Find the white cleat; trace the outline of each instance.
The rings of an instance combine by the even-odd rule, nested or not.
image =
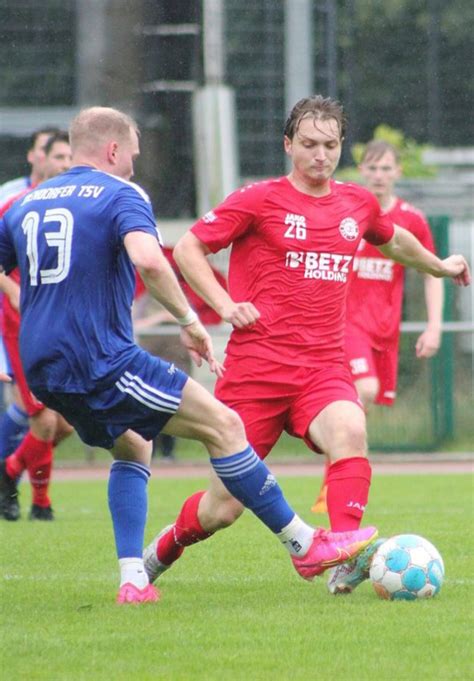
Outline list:
[[[361,583],[369,578],[369,571],[372,560],[377,550],[387,539],[381,538],[372,542],[354,559],[343,564],[337,566],[330,571],[327,586],[330,593],[335,594],[345,594],[352,593]]]
[[[171,564],[167,565],[158,560],[157,553],[157,546],[160,538],[170,530],[174,525],[168,525],[160,531],[160,532],[144,550],[143,555],[144,567],[149,579],[150,585],[164,572],[170,568]]]

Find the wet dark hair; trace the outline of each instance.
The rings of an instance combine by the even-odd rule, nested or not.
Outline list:
[[[370,161],[378,161],[384,154],[388,152],[392,153],[397,164],[400,164],[400,154],[397,148],[390,143],[382,140],[372,140],[366,144],[362,157],[361,164]]]
[[[64,142],[69,144],[69,135],[67,131],[59,130],[50,136],[47,141],[44,148],[45,153],[47,156],[50,152],[53,146],[57,142]]]
[[[313,96],[301,99],[295,105],[291,111],[285,124],[284,131],[284,135],[291,140],[297,131],[302,120],[308,118],[312,117],[314,121],[332,119],[336,120],[339,130],[341,139],[344,137],[347,125],[347,119],[342,106],[338,101],[328,97],[326,98],[321,95],[313,95]]]

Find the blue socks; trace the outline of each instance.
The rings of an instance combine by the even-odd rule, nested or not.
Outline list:
[[[15,404],[11,404],[0,418],[0,458],[5,458],[15,451],[29,430],[29,421],[27,413],[25,412]]]
[[[117,553],[119,559],[133,557],[142,558],[144,535],[147,513],[147,484],[151,473],[148,467],[137,462],[121,461],[114,461],[111,468],[108,487],[108,499],[114,530]]]
[[[286,527],[295,516],[295,513],[287,503],[276,480],[263,461],[259,459],[253,449],[249,446],[243,451],[227,457],[210,459],[211,464],[224,485],[231,494],[254,513],[272,532],[279,533]]]

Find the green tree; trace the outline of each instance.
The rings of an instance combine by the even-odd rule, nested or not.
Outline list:
[[[372,137],[374,128],[382,121],[394,128],[404,130],[407,136],[421,142],[453,146],[464,145],[471,135],[470,128],[474,103],[474,80],[472,76],[472,36],[474,32],[474,3],[470,0],[396,0],[338,0],[339,33],[340,95],[343,102],[350,101],[352,105],[349,111],[354,140],[367,140]],[[346,57],[349,49],[350,59]]]
[[[397,149],[399,153],[404,176],[408,178],[421,177],[433,177],[437,172],[436,167],[425,164],[423,160],[423,154],[429,147],[429,145],[418,143],[414,140],[405,136],[401,130],[395,129],[385,124],[381,124],[374,130],[373,139],[382,140],[390,143]],[[361,162],[364,152],[366,144],[362,142],[357,142],[351,148],[351,153],[353,161],[357,165]],[[354,167],[349,167],[340,171],[337,176],[339,179],[354,180],[358,179],[358,170]]]

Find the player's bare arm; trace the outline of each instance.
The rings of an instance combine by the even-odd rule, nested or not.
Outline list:
[[[442,260],[425,248],[411,233],[395,224],[395,231],[391,240],[378,248],[383,254],[402,264],[439,278],[446,277],[452,278],[455,284],[462,286],[468,286],[471,282],[471,276],[468,264],[462,255],[452,255]]]
[[[156,238],[144,232],[137,231],[129,233],[125,236],[124,244],[131,261],[137,269],[148,291],[157,300],[175,317],[182,327],[181,335],[183,343],[189,352],[194,362],[200,367],[203,358],[207,360],[212,371],[220,375],[222,369],[215,358],[211,338],[193,311],[180,287],[176,277],[166,258],[163,254]]]
[[[425,273],[424,289],[427,314],[427,327],[418,338],[416,344],[416,356],[419,358],[429,358],[434,356],[437,352],[441,344],[442,326],[442,314],[444,295],[444,288],[443,281]]]
[[[217,280],[207,259],[210,252],[206,245],[202,242],[191,232],[187,232],[178,242],[173,252],[174,257],[183,275],[192,288],[225,320],[237,328],[242,328],[254,324],[261,315],[251,302],[235,302]]]

